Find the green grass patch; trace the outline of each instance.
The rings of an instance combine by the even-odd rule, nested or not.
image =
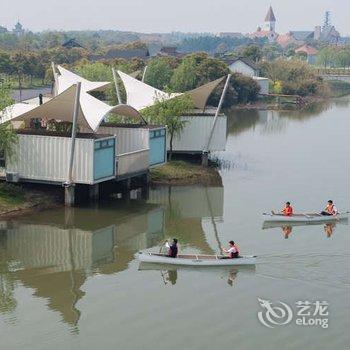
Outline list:
[[[9,210],[13,209],[22,204],[25,202],[25,195],[24,191],[22,187],[10,184],[4,183],[0,183],[0,212]]]
[[[180,185],[193,184],[216,185],[221,183],[221,179],[219,174],[215,169],[208,167],[204,167],[200,165],[178,160],[172,161],[162,166],[151,169],[151,181],[156,183],[171,184],[178,184]]]

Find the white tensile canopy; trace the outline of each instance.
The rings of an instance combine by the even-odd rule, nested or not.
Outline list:
[[[46,120],[56,119],[55,120],[72,122],[77,85],[71,85],[69,88],[47,102],[41,105],[18,103],[8,107],[0,113],[0,124],[9,121],[22,121],[29,120],[33,118],[42,118]],[[140,116],[139,112],[133,108],[126,105],[110,106],[88,94],[86,91],[81,90],[79,104],[78,124],[94,132],[96,131],[103,120],[109,113],[114,113],[126,116],[139,118]]]
[[[56,91],[58,95],[77,82],[81,82],[81,90],[86,92],[97,91],[103,91],[112,83],[108,82],[93,82],[86,79],[70,71],[59,65],[56,65],[59,75],[54,69],[55,83],[57,84]]]
[[[139,110],[152,106],[156,101],[163,100],[167,100],[182,95],[182,93],[167,93],[142,82],[120,71],[117,72],[123,82],[127,95],[127,104]],[[208,98],[215,88],[223,81],[224,77],[208,83],[193,90],[186,92],[188,94],[192,97],[195,107],[203,110],[205,108]]]
[[[138,110],[141,110],[151,106],[158,100],[167,100],[182,94],[170,94],[162,91],[140,81],[131,76],[120,71],[117,71],[124,85],[126,91],[127,97],[127,104],[133,107]]]
[[[59,73],[54,69],[57,93],[55,97],[48,99],[41,106],[38,99],[33,99],[12,105],[0,112],[0,124],[9,121],[22,121],[29,120],[33,118],[41,118],[47,120],[53,119],[63,121],[68,121],[72,122],[74,105],[76,93],[76,86],[77,82],[81,82],[81,88],[79,104],[80,104],[78,119],[78,124],[93,132],[97,131],[100,124],[109,113],[113,113],[127,117],[143,119],[140,114],[135,108],[128,105],[121,104],[116,106],[111,106],[90,95],[88,92],[93,91],[100,91],[110,84],[109,82],[92,82],[79,76],[60,66],[56,66]]]

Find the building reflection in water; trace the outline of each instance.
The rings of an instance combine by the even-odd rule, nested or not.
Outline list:
[[[10,313],[16,308],[16,302],[14,295],[14,291],[18,283],[34,290],[34,295],[47,300],[49,308],[60,313],[65,323],[76,327],[81,315],[76,303],[85,295],[81,288],[89,276],[96,272],[108,274],[124,270],[133,259],[136,251],[152,246],[163,239],[164,217],[164,209],[154,206],[147,206],[138,213],[130,214],[118,219],[113,218],[112,211],[108,211],[104,214],[100,211],[72,209],[68,212],[69,218],[62,213],[49,217],[55,224],[45,224],[40,222],[49,218],[39,219],[34,224],[32,217],[28,223],[24,221],[2,222],[0,237],[0,313]],[[68,227],[66,221],[74,220]]]
[[[28,216],[17,220],[0,222],[0,313],[11,314],[16,308],[15,289],[22,286],[32,289],[35,296],[47,300],[47,306],[61,315],[63,321],[77,330],[81,313],[78,302],[84,297],[85,293],[82,287],[88,277],[95,273],[106,274],[115,274],[128,268],[129,263],[135,259],[135,253],[144,249],[158,247],[165,238],[177,236],[185,248],[204,253],[211,253],[219,245],[216,229],[216,222],[222,220],[223,210],[223,188],[179,187],[174,188],[164,187],[150,191],[149,201],[132,200],[128,203],[122,202],[90,208],[61,209]],[[175,269],[164,273],[165,282],[170,285],[176,285],[179,272]],[[203,230],[203,222],[212,222],[213,231],[209,234]]]

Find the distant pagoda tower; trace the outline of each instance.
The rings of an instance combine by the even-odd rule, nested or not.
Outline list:
[[[263,31],[275,32],[276,18],[273,11],[272,6],[270,6],[266,16],[265,19]]]
[[[13,30],[13,34],[14,34],[19,37],[24,35],[25,31],[21,23],[18,21],[15,26]]]

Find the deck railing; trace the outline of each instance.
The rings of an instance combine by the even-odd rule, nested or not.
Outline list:
[[[117,157],[118,166],[117,164],[117,175],[119,176],[136,173],[147,170],[149,166],[149,149],[138,150],[133,152],[121,154],[120,153]]]

